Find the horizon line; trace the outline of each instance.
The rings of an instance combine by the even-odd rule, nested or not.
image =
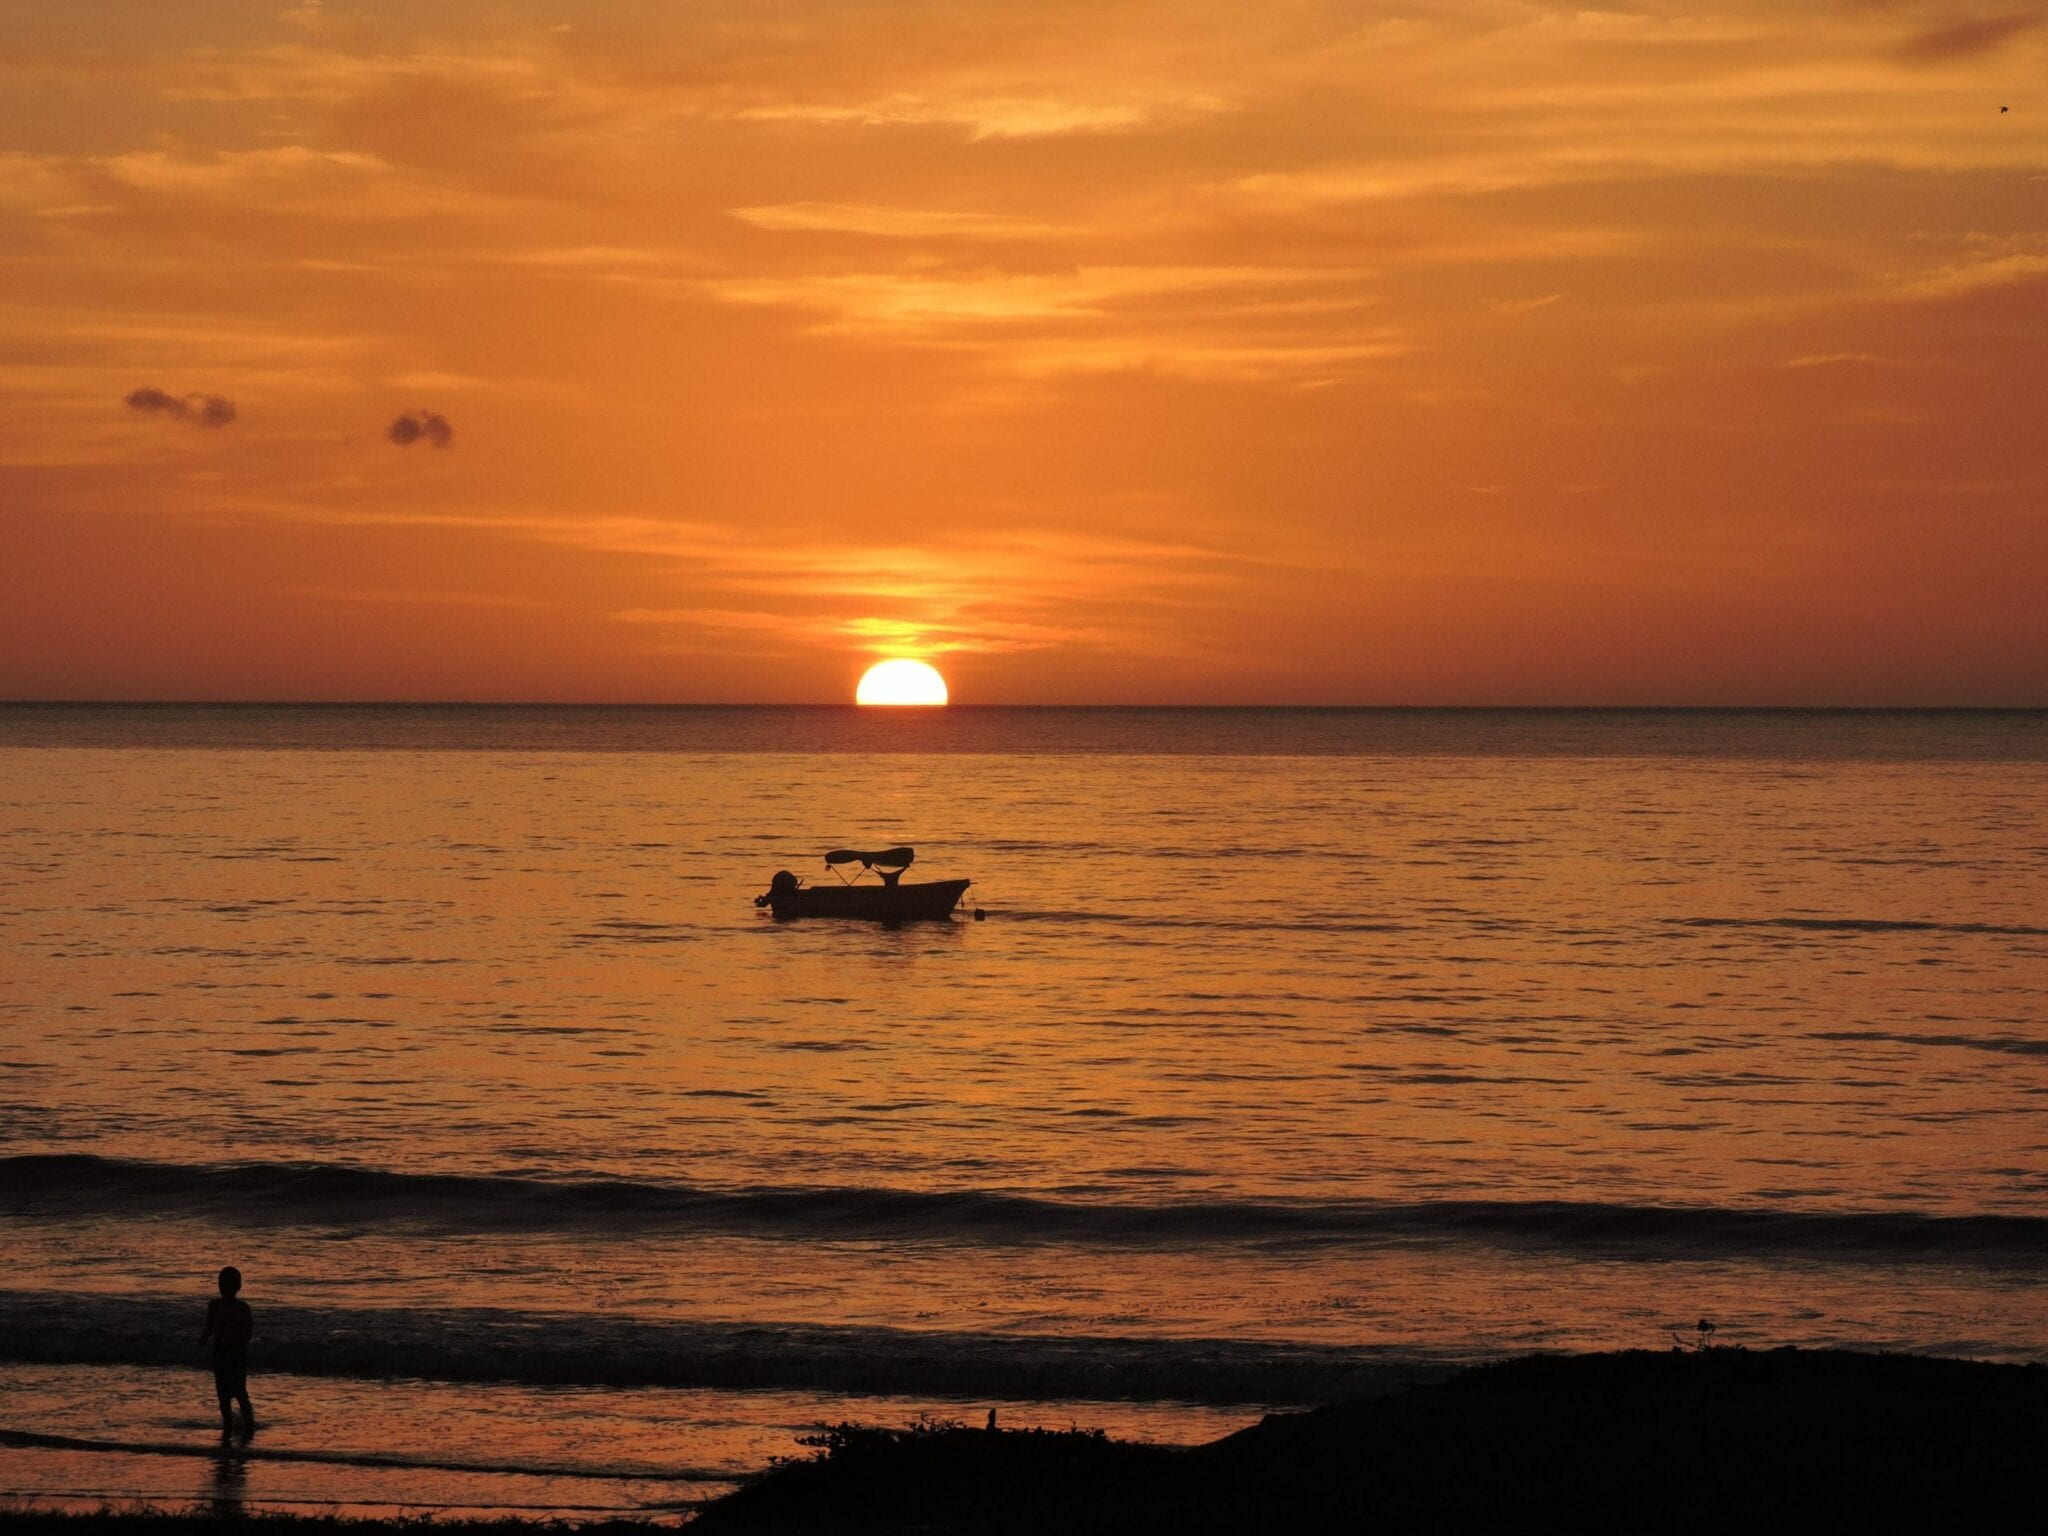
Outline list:
[[[882,714],[941,714],[954,710],[1117,711],[1428,712],[1623,713],[2048,714],[2048,703],[2008,704],[1645,703],[1488,703],[1168,702],[1049,703],[949,702],[943,705],[864,705],[849,701],[739,701],[483,699],[148,699],[0,698],[0,709],[26,708],[135,709],[377,709],[802,710],[830,710]]]

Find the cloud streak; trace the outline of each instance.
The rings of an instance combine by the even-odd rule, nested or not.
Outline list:
[[[219,395],[203,393],[176,396],[150,386],[134,389],[124,397],[123,403],[134,411],[188,422],[201,428],[220,428],[232,424],[239,416],[233,401]]]
[[[1997,51],[2048,21],[2048,11],[2035,9],[1945,25],[1916,34],[1897,47],[1897,56],[1903,61],[1914,64],[1936,64],[1977,57]]]

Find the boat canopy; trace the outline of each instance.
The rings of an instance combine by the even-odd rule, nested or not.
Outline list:
[[[823,858],[827,866],[858,863],[867,869],[879,868],[900,871],[908,867],[914,860],[914,849],[905,845],[876,851],[864,851],[841,849],[830,851]]]

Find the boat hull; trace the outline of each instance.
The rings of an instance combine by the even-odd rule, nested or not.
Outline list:
[[[886,922],[945,919],[951,915],[971,881],[957,880],[895,885],[802,886],[790,891],[771,891],[766,902],[776,920],[804,918],[838,918]]]

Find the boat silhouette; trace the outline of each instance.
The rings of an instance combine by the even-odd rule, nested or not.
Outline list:
[[[801,918],[843,918],[887,922],[948,919],[971,882],[965,879],[904,884],[900,877],[915,859],[915,850],[905,845],[876,851],[837,849],[824,855],[824,865],[839,877],[839,884],[809,885],[788,869],[775,872],[768,891],[755,898],[755,907],[769,909],[777,921]],[[874,875],[878,883],[861,883],[867,874]],[[856,863],[860,868],[850,876],[844,872]]]

